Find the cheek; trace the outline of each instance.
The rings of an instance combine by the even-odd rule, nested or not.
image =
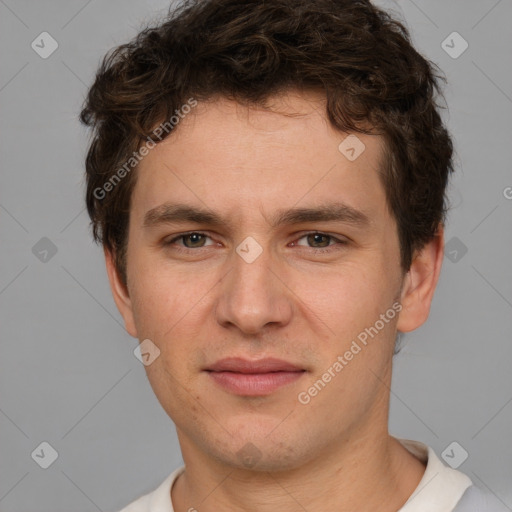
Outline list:
[[[187,279],[185,275],[181,275],[161,262],[161,258],[149,253],[149,251],[138,250],[133,246],[130,271],[132,269],[130,293],[134,310],[134,314],[137,325],[141,330],[141,336],[158,338],[175,324],[197,300],[194,283]]]
[[[191,277],[189,273],[178,273],[172,269],[161,266],[148,264],[141,261],[132,287],[134,318],[141,339],[150,338],[160,349],[159,365],[163,365],[172,372],[176,372],[185,376],[187,368],[193,365],[192,357],[195,353],[197,358],[205,344],[205,317],[211,309],[211,294],[207,292],[215,286],[215,278],[211,274],[203,277],[198,275]]]
[[[382,261],[375,260],[371,261],[348,262],[337,270],[322,274],[318,273],[314,276],[297,282],[297,296],[301,298],[306,306],[304,315],[309,310],[308,316],[316,314],[330,329],[330,334],[343,335],[351,334],[372,324],[392,305],[396,292],[396,287],[392,275],[386,268]]]

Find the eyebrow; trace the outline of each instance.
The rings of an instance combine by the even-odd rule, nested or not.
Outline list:
[[[337,202],[338,203],[330,203],[314,207],[285,209],[279,210],[271,217],[270,224],[272,228],[287,224],[290,225],[304,223],[337,221],[360,227],[368,227],[371,223],[370,218],[363,212],[346,204]],[[142,228],[151,228],[160,225],[185,222],[215,226],[225,226],[229,223],[219,215],[209,210],[176,203],[165,203],[150,210],[144,215]]]

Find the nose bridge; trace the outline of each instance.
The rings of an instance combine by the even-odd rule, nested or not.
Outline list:
[[[235,325],[244,332],[256,333],[269,324],[286,324],[290,320],[292,308],[286,293],[286,289],[275,276],[276,264],[269,249],[263,247],[254,240],[249,237],[236,248],[231,258],[231,270],[224,280],[217,307],[217,321],[224,325],[230,324]]]

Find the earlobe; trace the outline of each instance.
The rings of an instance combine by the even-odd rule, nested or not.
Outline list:
[[[132,304],[127,287],[122,281],[116,268],[113,254],[105,248],[104,253],[107,273],[113,297],[119,311],[123,317],[126,331],[133,337],[138,338],[134,320]]]
[[[398,331],[405,332],[411,331],[419,327],[427,320],[430,310],[431,304],[442,266],[444,247],[444,230],[442,225],[440,225],[436,234],[433,239],[429,242],[420,250],[415,253],[410,269],[405,277],[401,295],[402,310],[397,325]]]

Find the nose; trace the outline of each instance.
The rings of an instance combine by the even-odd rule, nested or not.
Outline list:
[[[216,311],[217,322],[225,328],[235,327],[245,334],[255,335],[270,327],[284,327],[290,322],[293,313],[292,294],[279,277],[279,271],[268,250],[264,249],[262,253],[256,260],[249,262],[234,252],[231,259],[231,269],[221,283]]]

